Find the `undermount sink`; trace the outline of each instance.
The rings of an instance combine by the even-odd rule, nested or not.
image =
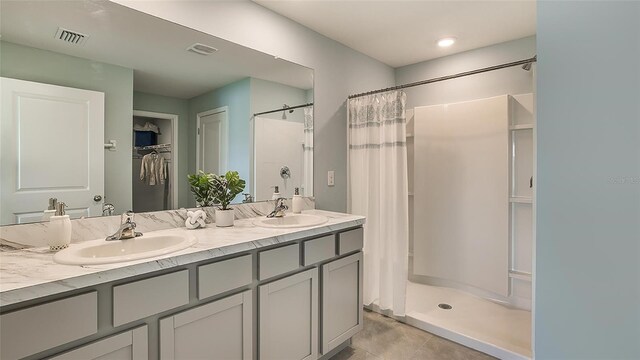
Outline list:
[[[56,253],[52,259],[59,264],[80,265],[105,264],[137,260],[147,258],[163,255],[185,249],[195,244],[198,240],[194,237],[174,234],[150,235],[146,234],[140,237],[122,240],[107,241],[103,239],[99,240],[89,241],[78,244],[73,244],[68,248]]]
[[[267,228],[292,228],[313,226],[320,225],[328,221],[326,217],[318,215],[306,214],[288,214],[283,217],[276,217],[272,218],[262,217],[254,220],[254,225]]]

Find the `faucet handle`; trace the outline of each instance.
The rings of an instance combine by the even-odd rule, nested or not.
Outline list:
[[[121,223],[133,223],[134,219],[134,215],[135,215],[133,211],[130,210],[122,214],[121,219]]]
[[[285,209],[288,209],[288,207],[285,203],[285,202],[287,199],[283,197],[280,197],[276,199],[276,205],[277,207],[281,207]]]

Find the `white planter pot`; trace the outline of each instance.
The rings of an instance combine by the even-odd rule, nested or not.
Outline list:
[[[215,212],[215,220],[216,226],[221,227],[226,227],[233,226],[234,224],[234,210],[230,209],[228,210],[224,210],[216,209]]]

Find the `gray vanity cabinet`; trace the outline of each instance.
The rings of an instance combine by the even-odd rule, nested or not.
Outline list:
[[[264,285],[259,285],[259,360],[316,360],[318,355],[318,268],[313,268]]]
[[[148,360],[148,328],[146,325],[134,329],[101,339],[49,359],[52,360],[76,360],[80,359],[85,360]]]
[[[362,279],[363,275],[362,228],[358,227],[338,232],[328,231],[285,243],[249,251],[215,260],[189,263],[171,271],[106,283],[99,287],[88,287],[77,294],[0,313],[0,360],[46,358],[58,360],[81,359],[175,360],[194,359],[255,360],[293,360],[309,360],[326,359],[362,329]],[[98,299],[103,299],[100,311]]]
[[[363,275],[362,270],[363,255],[361,251],[352,255],[322,265],[322,346],[321,350],[324,355],[363,329],[362,297],[363,291]]]
[[[253,341],[252,320],[252,291],[248,290],[241,293],[208,303],[160,320],[160,360],[199,359],[227,359],[248,360],[252,359],[252,347]]]

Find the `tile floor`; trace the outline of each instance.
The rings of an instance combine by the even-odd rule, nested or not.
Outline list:
[[[367,359],[374,360],[416,360],[420,359],[429,360],[482,360],[495,359],[490,356],[455,343],[373,312],[364,310],[364,330],[353,337],[353,344],[334,356],[330,360],[363,360]]]

